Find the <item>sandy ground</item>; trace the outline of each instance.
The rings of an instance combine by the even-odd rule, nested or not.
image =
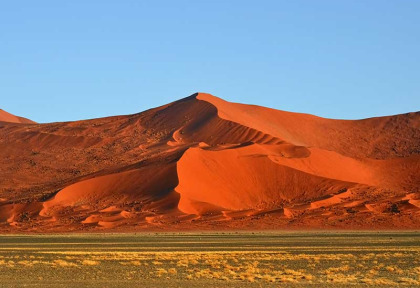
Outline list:
[[[336,232],[230,233],[190,233],[96,234],[40,235],[33,236],[21,235],[0,236],[0,287],[215,287],[356,287],[360,286],[389,287],[412,287],[420,285],[420,232]]]

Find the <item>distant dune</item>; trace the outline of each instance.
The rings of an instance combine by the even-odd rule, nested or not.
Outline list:
[[[0,122],[3,121],[3,122],[20,123],[36,123],[33,121],[22,117],[16,116],[5,111],[1,109],[0,110]]]
[[[206,93],[198,93],[181,100],[137,114],[63,123],[39,124],[0,110],[0,232],[118,231],[233,230],[287,229],[420,229],[420,112],[358,120],[332,120],[305,114],[287,112],[251,105],[231,103]]]

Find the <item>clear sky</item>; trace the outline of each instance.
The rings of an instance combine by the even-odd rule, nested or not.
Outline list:
[[[27,117],[39,122],[65,121],[135,113],[185,97],[197,91],[211,93],[229,101],[261,105],[283,110],[309,113],[325,117],[351,119],[402,113],[420,110],[420,0],[324,1],[320,0],[228,1],[203,1],[197,0],[157,1],[101,0],[25,1],[0,1],[0,108],[17,115]]]

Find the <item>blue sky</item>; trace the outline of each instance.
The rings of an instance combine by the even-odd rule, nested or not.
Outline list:
[[[280,1],[198,1],[135,1],[123,0],[39,1],[0,1],[0,109],[41,122],[66,121],[140,112],[187,96],[197,91],[212,93],[229,101],[261,105],[283,110],[309,113],[330,118],[353,119],[410,112],[420,110],[420,0],[345,1]]]

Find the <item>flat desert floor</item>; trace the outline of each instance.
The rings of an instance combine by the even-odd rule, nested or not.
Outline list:
[[[223,233],[219,233],[97,234],[48,235],[0,235],[0,287],[190,287],[313,287],[341,287],[370,286],[393,287],[399,286],[416,287],[420,284],[420,232],[287,232]]]

